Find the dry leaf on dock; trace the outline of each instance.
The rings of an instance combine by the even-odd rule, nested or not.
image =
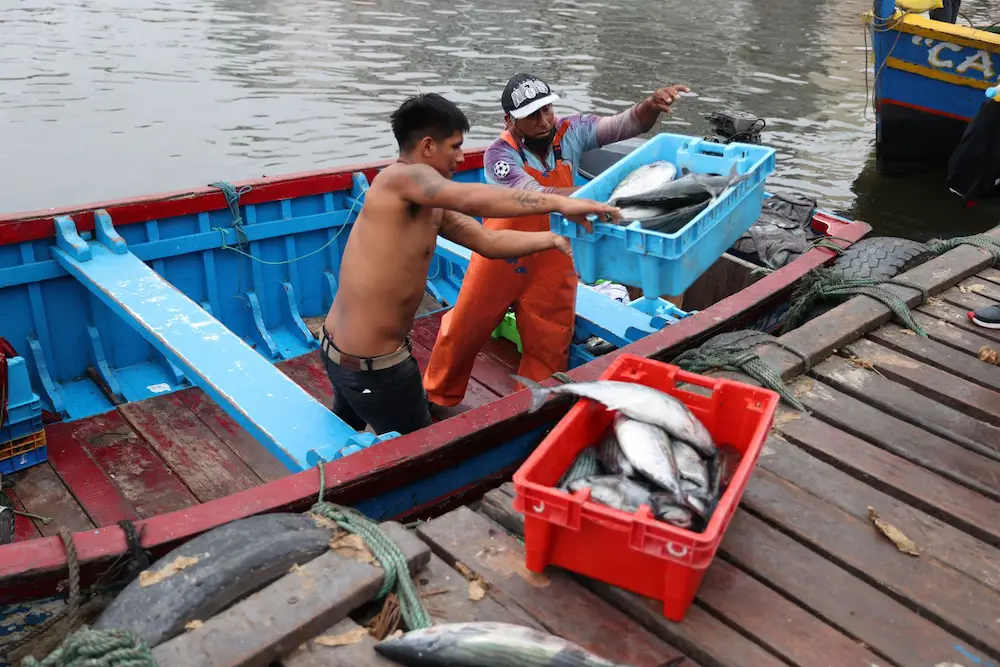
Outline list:
[[[884,536],[888,538],[896,547],[899,551],[912,556],[919,556],[919,552],[913,542],[899,529],[880,518],[876,510],[872,507],[868,505],[869,518]]]
[[[479,575],[475,573],[461,562],[456,561],[455,568],[459,573],[469,581],[468,595],[470,600],[475,601],[481,600],[489,589],[489,584]]]
[[[981,284],[974,284],[966,286],[959,285],[960,292],[965,293],[982,293],[985,289],[985,285]]]
[[[340,537],[334,538],[330,543],[330,548],[343,557],[365,563],[373,563],[376,559],[363,540],[359,535],[349,533]]]
[[[361,627],[357,627],[345,633],[337,635],[321,635],[313,639],[313,643],[323,646],[330,647],[336,647],[360,643],[365,636],[369,634],[365,628]]]
[[[192,631],[196,630],[200,628],[204,625],[203,621],[195,619],[196,620],[192,620],[185,624],[185,629],[188,631]]]
[[[916,335],[916,332],[910,329],[906,328],[900,330],[900,333],[907,335],[914,336]]]
[[[160,582],[178,572],[199,562],[201,557],[195,557],[179,556],[155,573],[147,570],[141,572],[139,576],[139,583],[140,587],[146,587]]]
[[[990,346],[986,345],[979,350],[978,357],[981,360],[987,363],[995,365],[1000,365],[1000,354]]]

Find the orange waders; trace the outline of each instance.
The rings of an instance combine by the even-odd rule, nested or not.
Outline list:
[[[441,327],[423,380],[430,402],[447,407],[457,405],[464,397],[475,359],[493,330],[499,325],[509,306],[514,305],[523,350],[518,375],[540,382],[556,372],[566,370],[575,316],[575,303],[578,280],[572,260],[558,250],[553,249],[517,259],[488,259],[473,252],[455,307],[442,318]],[[570,123],[563,122],[552,141],[556,167],[545,174],[525,165],[525,170],[545,187],[573,187],[573,166],[562,161],[560,142]],[[509,218],[487,218],[483,225],[491,230],[550,231],[549,214]],[[504,131],[500,137],[517,150],[522,150],[509,132]]]

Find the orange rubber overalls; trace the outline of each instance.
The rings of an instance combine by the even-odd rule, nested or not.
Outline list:
[[[558,250],[552,249],[517,259],[489,259],[473,253],[454,308],[445,314],[424,377],[424,384],[430,402],[447,407],[457,405],[464,397],[475,359],[492,332],[500,323],[509,306],[513,303],[523,351],[517,374],[537,382],[566,369],[575,318],[575,304],[578,279],[572,260]],[[563,121],[553,139],[554,169],[545,174],[525,164],[524,169],[542,185],[549,187],[573,187],[573,166],[562,161],[561,140],[569,126],[569,121]],[[483,225],[491,230],[550,231],[549,214],[541,214],[511,218],[486,218]],[[517,141],[506,129],[500,137],[524,156]]]

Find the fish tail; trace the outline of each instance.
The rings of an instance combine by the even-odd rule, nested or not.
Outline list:
[[[513,374],[510,376],[524,386],[531,392],[531,405],[528,412],[536,412],[546,401],[553,390],[542,386],[538,383],[532,380]]]
[[[731,169],[727,187],[731,187],[749,179],[751,175],[749,171],[742,175],[738,173],[737,164],[734,162]]]

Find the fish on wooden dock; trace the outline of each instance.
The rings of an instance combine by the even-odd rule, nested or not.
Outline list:
[[[567,640],[522,625],[494,622],[469,622],[445,624],[408,632],[400,637],[385,640],[375,645],[374,650],[383,657],[408,667],[628,667],[602,658]]]

